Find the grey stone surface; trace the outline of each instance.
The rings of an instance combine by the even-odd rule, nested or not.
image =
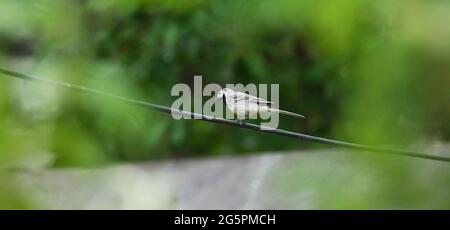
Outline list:
[[[443,200],[449,202],[449,184],[430,183],[430,178],[443,181],[450,178],[450,169],[449,164],[405,157],[373,155],[366,153],[341,150],[326,149],[312,151],[264,153],[233,157],[221,157],[205,159],[173,160],[112,166],[99,169],[34,169],[16,173],[17,179],[38,208],[49,209],[298,209],[331,208],[398,208],[396,201],[379,199],[380,194],[386,193],[386,186],[391,184],[385,182],[392,176],[396,176],[396,172],[384,167],[384,162],[397,164],[393,168],[402,167],[401,173],[412,173],[420,187],[431,187],[433,197],[424,198],[420,202],[413,204],[412,208],[433,208],[433,202],[438,203]],[[441,145],[430,148],[435,152],[445,155],[446,146]],[[357,206],[350,206],[354,201]],[[398,189],[394,186],[392,190]]]

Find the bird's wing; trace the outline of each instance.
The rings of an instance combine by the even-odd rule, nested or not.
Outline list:
[[[258,104],[265,105],[269,105],[276,104],[270,101],[247,94],[240,92],[235,92],[234,96],[233,94],[233,99],[235,103],[242,101],[246,101],[251,102]]]

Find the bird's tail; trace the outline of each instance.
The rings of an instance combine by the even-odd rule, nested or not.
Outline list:
[[[303,118],[304,120],[305,116],[295,113],[287,111],[271,108],[268,110],[271,112],[276,112],[287,115],[295,117],[302,118]]]

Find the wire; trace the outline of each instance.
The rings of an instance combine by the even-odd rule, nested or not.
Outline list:
[[[425,159],[440,161],[450,162],[450,157],[446,157],[442,156],[425,154],[416,152],[391,149],[365,145],[319,137],[295,132],[279,129],[275,129],[250,123],[242,123],[236,120],[232,120],[196,113],[176,109],[160,105],[116,95],[95,89],[79,85],[52,80],[44,79],[1,68],[0,67],[0,72],[8,76],[26,80],[38,82],[46,84],[68,88],[90,94],[112,98],[136,105],[152,109],[171,114],[186,116],[196,119],[211,122],[235,126],[249,129],[303,140],[313,142],[363,151],[406,156]]]

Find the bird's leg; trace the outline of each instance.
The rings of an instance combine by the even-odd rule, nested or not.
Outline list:
[[[249,118],[250,117],[246,117],[243,119],[237,119],[238,122],[240,126],[243,126]]]
[[[236,120],[240,127],[241,126],[244,124],[243,120],[240,120],[238,119]]]

